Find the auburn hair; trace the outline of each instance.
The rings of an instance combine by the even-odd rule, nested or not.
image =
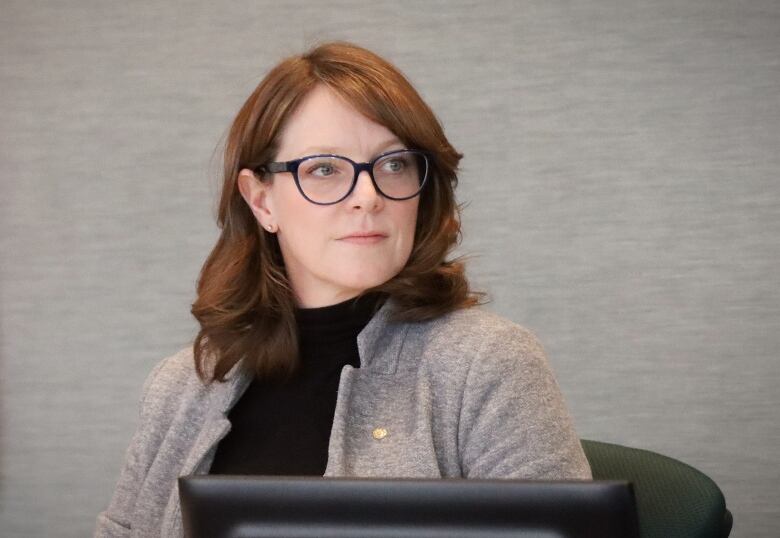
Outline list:
[[[274,161],[282,127],[304,97],[317,85],[325,85],[369,119],[390,129],[407,147],[428,151],[432,155],[429,181],[421,192],[413,248],[405,267],[393,279],[363,292],[395,299],[397,306],[390,321],[424,321],[454,310],[479,304],[482,293],[470,291],[463,263],[458,258],[446,260],[448,254],[460,240],[460,210],[453,193],[458,181],[456,173],[462,155],[449,143],[434,113],[397,68],[371,51],[347,42],[328,42],[315,47],[305,53],[284,59],[267,74],[243,105],[231,125],[225,142],[222,189],[217,218],[221,233],[199,274],[196,299],[190,310],[201,326],[193,344],[196,371],[203,382],[224,381],[226,375],[240,360],[258,376],[287,378],[298,368],[298,341],[295,317],[295,301],[276,235],[264,231],[240,194],[237,183],[238,173],[250,164]]]

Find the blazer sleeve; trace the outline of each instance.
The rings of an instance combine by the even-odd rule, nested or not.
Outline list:
[[[156,450],[162,438],[159,425],[155,425],[150,408],[155,407],[150,402],[156,378],[166,362],[162,360],[147,377],[143,385],[139,405],[139,418],[138,425],[126,452],[125,459],[118,481],[108,508],[98,515],[94,538],[114,538],[130,536],[132,528],[131,522],[138,491],[143,483]]]
[[[574,479],[592,479],[591,472],[561,392],[547,361],[543,348],[534,335],[518,325],[512,324],[500,328],[483,341],[482,348],[472,362],[467,372],[459,423],[459,446],[463,476],[475,478],[513,478],[551,480]]]

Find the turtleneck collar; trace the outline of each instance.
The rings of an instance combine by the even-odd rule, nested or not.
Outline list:
[[[298,326],[299,336],[302,345],[317,343],[318,347],[323,344],[332,344],[340,342],[354,342],[357,336],[368,323],[387,296],[377,293],[370,293],[365,295],[354,298],[332,305],[314,308],[295,308],[295,318]]]

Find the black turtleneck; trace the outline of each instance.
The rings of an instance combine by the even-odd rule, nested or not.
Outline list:
[[[352,299],[330,306],[295,310],[299,341],[301,368],[290,381],[282,382],[254,379],[227,416],[232,424],[230,432],[219,442],[210,474],[303,475],[323,475],[327,464],[328,448],[341,370],[345,365],[360,366],[356,337],[372,317],[380,295],[370,294],[356,299]]]

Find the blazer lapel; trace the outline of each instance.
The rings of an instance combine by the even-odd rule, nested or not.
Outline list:
[[[229,411],[250,384],[252,377],[239,361],[230,371],[225,382],[212,382],[211,389],[205,408],[205,414],[200,431],[181,469],[181,475],[198,474],[207,474],[213,460],[214,450],[217,444],[230,430],[231,424],[227,417]]]
[[[349,460],[361,456],[354,453],[354,449],[345,438],[349,429],[350,420],[367,411],[355,404],[353,393],[363,391],[374,381],[384,378],[383,382],[396,373],[405,338],[409,328],[409,323],[392,323],[390,317],[397,305],[391,296],[359,334],[357,340],[360,359],[360,368],[356,369],[349,364],[342,368],[333,423],[329,441],[327,466],[324,476],[345,476],[349,470]]]
[[[391,316],[397,308],[397,302],[390,296],[385,303],[358,335],[357,340],[360,359],[360,371],[369,371],[376,374],[391,375],[396,372],[402,347],[409,324],[401,322],[395,323],[390,321]]]

